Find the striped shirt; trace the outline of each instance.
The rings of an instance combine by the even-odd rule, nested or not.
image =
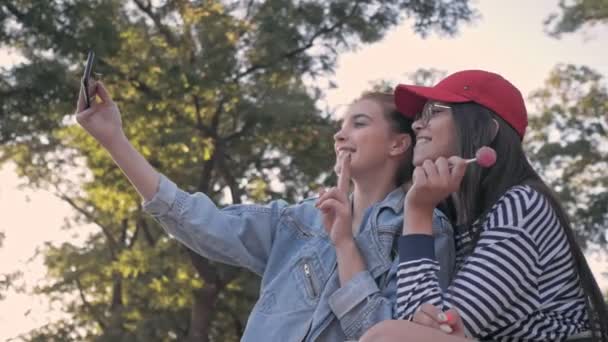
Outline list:
[[[410,319],[421,304],[430,303],[444,310],[455,307],[461,315],[468,335],[482,340],[519,341],[549,341],[562,340],[569,336],[588,329],[588,322],[583,291],[576,272],[565,233],[552,207],[544,196],[529,186],[516,186],[507,191],[492,208],[482,224],[479,239],[470,254],[467,250],[470,238],[466,233],[456,232],[455,238],[457,259],[455,277],[448,289],[442,292],[437,281],[438,264],[435,260],[432,235],[407,235],[399,238],[400,262],[398,273],[397,314],[401,319]]]

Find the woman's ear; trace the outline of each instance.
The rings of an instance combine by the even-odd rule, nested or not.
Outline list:
[[[413,142],[412,137],[408,134],[402,133],[404,134],[399,134],[395,135],[395,137],[390,148],[389,154],[392,156],[396,156],[405,153],[411,146]]]

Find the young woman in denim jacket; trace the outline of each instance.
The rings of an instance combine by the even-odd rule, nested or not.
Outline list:
[[[220,209],[203,193],[190,194],[181,190],[171,181],[156,171],[128,141],[122,129],[119,110],[102,83],[95,83],[89,92],[96,99],[89,109],[84,109],[82,90],[79,99],[76,117],[81,126],[106,149],[143,198],[145,211],[158,220],[167,232],[195,252],[211,260],[246,268],[262,277],[260,296],[249,317],[242,341],[341,341],[358,338],[370,327],[380,321],[393,318],[395,313],[397,259],[394,254],[393,240],[402,227],[404,190],[402,184],[411,178],[412,133],[410,120],[396,112],[392,95],[374,93],[366,94],[349,106],[340,129],[335,135],[336,171],[342,174],[340,187],[328,190],[317,200],[311,199],[292,205],[280,200],[263,205],[235,205]],[[442,286],[447,286],[454,261],[453,236],[448,222],[438,211],[434,216],[435,252],[440,258]],[[352,179],[352,196],[346,196]]]

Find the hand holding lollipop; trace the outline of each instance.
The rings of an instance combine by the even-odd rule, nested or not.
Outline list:
[[[406,196],[405,206],[421,208],[431,213],[438,203],[459,189],[462,180],[466,172],[466,168],[468,164],[475,162],[481,167],[488,168],[495,164],[497,157],[495,150],[489,147],[485,146],[479,149],[476,153],[476,157],[471,159],[465,159],[455,156],[449,158],[439,157],[436,161],[426,160],[422,166],[416,167],[413,176],[413,184]]]

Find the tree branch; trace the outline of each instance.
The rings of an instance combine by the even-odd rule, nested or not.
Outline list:
[[[278,58],[267,63],[254,64],[242,72],[237,74],[232,81],[236,82],[243,77],[252,73],[258,70],[264,69],[271,66],[276,65],[280,61],[284,59],[289,59],[313,47],[316,40],[323,35],[331,33],[339,28],[345,24],[345,19],[337,22],[333,25],[329,27],[323,27],[318,31],[313,34],[306,44],[292,50],[288,51]],[[360,2],[361,1],[357,1],[348,15],[343,18],[346,18],[352,16],[359,6]]]
[[[26,15],[18,10],[10,1],[8,1],[4,3],[4,5],[18,20],[22,22],[26,20]]]
[[[199,275],[204,279],[206,283],[217,283],[219,279],[218,280],[218,275],[213,266],[209,262],[208,260],[197,254],[193,251],[189,249],[186,249],[191,260],[192,264]]]
[[[79,294],[81,300],[82,300],[83,304],[87,310],[88,310],[95,320],[100,326],[102,330],[106,330],[107,325],[104,322],[95,312],[95,310],[92,306],[86,299],[84,295],[84,291],[79,279],[77,275],[75,275],[74,281],[75,281]]]
[[[193,96],[193,102],[194,102],[197,124],[197,128],[200,132],[204,132],[207,136],[216,137],[214,132],[207,126],[203,123],[201,112],[201,105],[198,96],[194,95]]]
[[[230,171],[225,162],[225,159],[221,159],[218,165],[222,173],[223,178],[227,184],[230,190],[233,201],[233,204],[241,204],[241,197],[242,193],[237,183],[235,178]]]
[[[214,139],[215,147],[210,159],[205,164],[198,186],[198,190],[204,193],[208,193],[211,186],[210,184],[212,173],[216,163],[221,157],[219,149],[222,143],[220,139],[218,130],[220,122],[220,118],[223,111],[223,107],[226,100],[226,96],[222,96],[218,101],[212,120],[211,125],[207,130],[209,135]],[[195,105],[199,102],[196,96],[197,102],[196,100]],[[202,118],[196,120],[202,121]],[[200,117],[199,113],[196,117]]]
[[[250,0],[247,5],[246,13],[244,19],[247,21],[252,13],[253,3],[254,5],[255,0]]]
[[[110,306],[110,310],[113,311],[117,310],[118,308],[122,307],[123,303],[122,298],[122,281],[121,276],[115,273],[113,276],[112,293],[112,297]]]
[[[141,227],[140,225],[136,223],[135,228],[135,230],[131,237],[127,246],[127,249],[131,249],[134,245],[136,241],[138,236],[141,229]]]
[[[56,194],[56,196],[68,203],[71,206],[78,212],[84,216],[90,221],[94,223],[100,227],[103,233],[108,241],[108,246],[113,259],[115,259],[117,255],[116,254],[119,248],[118,244],[111,233],[110,228],[101,223],[99,220],[86,210],[75,203],[75,201],[64,194],[58,191]]]
[[[146,13],[149,18],[153,21],[156,27],[159,31],[165,38],[170,45],[174,47],[177,46],[177,41],[173,34],[168,27],[162,24],[162,18],[153,12],[151,2],[149,1],[145,4],[140,0],[133,0],[139,9]]]
[[[123,246],[127,243],[126,242],[128,227],[128,219],[124,218],[121,223],[122,227],[120,238],[121,245]]]
[[[149,246],[151,247],[155,245],[156,241],[152,235],[149,230],[149,226],[147,224],[146,220],[142,217],[139,221],[139,225],[142,227],[146,241],[147,241]]]

